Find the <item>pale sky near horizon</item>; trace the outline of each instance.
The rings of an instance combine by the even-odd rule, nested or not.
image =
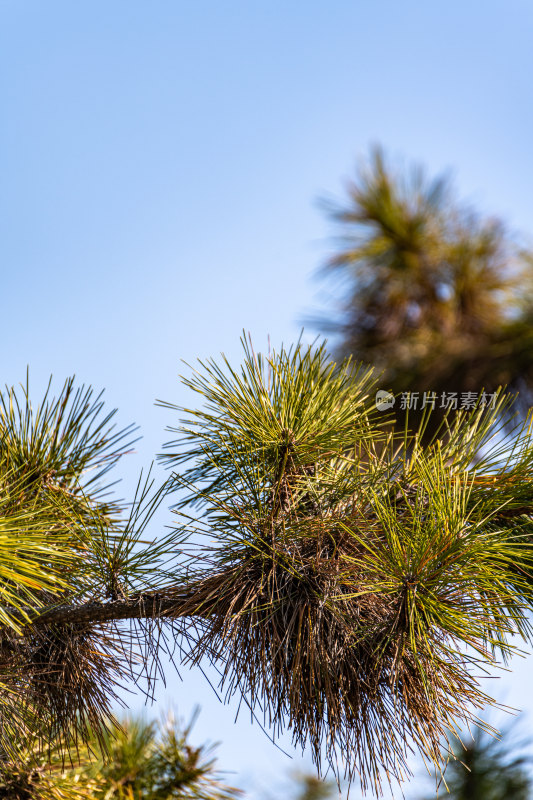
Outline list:
[[[273,0],[183,3],[178,0],[91,2],[0,0],[2,314],[0,318],[1,384],[23,381],[27,364],[37,393],[51,372],[59,382],[72,373],[105,392],[109,406],[118,406],[120,423],[138,422],[144,437],[122,471],[126,493],[165,440],[164,426],[176,421],[153,404],[156,397],[179,403],[188,400],[178,381],[182,361],[224,353],[238,360],[240,330],[250,330],[258,346],[296,339],[304,317],[320,307],[326,286],[312,277],[329,252],[331,231],[317,202],[321,196],[342,196],[343,183],[371,144],[380,141],[391,154],[424,163],[431,173],[451,170],[460,195],[533,238],[532,152],[533,128],[533,5],[525,0],[361,3],[339,0],[284,3]],[[171,677],[168,689],[157,694],[161,707],[172,697],[177,711],[187,717],[196,701],[203,706],[195,738],[221,740],[220,765],[256,786],[309,760],[290,762],[243,713],[233,725],[237,704],[219,705],[202,674],[183,672],[183,683]],[[533,714],[529,657],[499,681],[498,697]],[[157,518],[161,527],[172,522],[168,512]],[[413,782],[407,797],[416,797],[418,784]]]

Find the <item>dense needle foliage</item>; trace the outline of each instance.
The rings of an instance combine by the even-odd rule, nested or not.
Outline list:
[[[111,718],[111,706],[118,701],[117,686],[126,679],[138,679],[150,664],[144,652],[152,643],[151,626],[119,627],[113,623],[103,626],[89,618],[70,621],[68,611],[88,603],[102,602],[146,588],[168,583],[165,572],[159,569],[160,555],[168,550],[164,537],[157,546],[141,544],[142,533],[165,488],[150,493],[150,483],[140,482],[138,495],[129,509],[111,499],[104,482],[107,472],[130,447],[132,429],[116,430],[113,424],[114,413],[104,413],[102,398],[68,380],[57,398],[51,396],[49,387],[40,405],[32,406],[27,385],[0,395],[0,751],[7,759],[19,751],[21,742],[34,735],[48,746],[57,745],[66,757],[73,756],[80,737],[102,736]],[[35,619],[45,612],[55,614],[60,607],[68,612],[60,623],[34,625]]]
[[[512,651],[514,633],[529,639],[530,561],[532,446],[527,425],[517,432],[513,452],[506,460],[486,442],[504,406],[503,400],[490,414],[481,408],[468,415],[459,413],[446,422],[446,436],[422,447],[418,436],[391,435],[371,403],[372,385],[369,375],[346,363],[336,369],[324,350],[298,346],[264,358],[245,343],[245,359],[240,371],[209,361],[186,383],[206,401],[203,410],[191,411],[165,457],[168,464],[187,468],[174,474],[175,485],[186,493],[181,505],[196,504],[203,515],[199,524],[182,520],[184,538],[193,529],[209,538],[203,548],[192,548],[189,566],[191,601],[183,610],[202,614],[189,657],[194,663],[205,657],[220,665],[222,687],[230,697],[236,691],[275,728],[291,730],[295,743],[310,746],[317,764],[324,755],[331,767],[378,789],[382,773],[401,779],[407,773],[406,756],[413,743],[430,761],[439,762],[442,737],[470,720],[475,710],[490,702],[475,676]],[[472,459],[483,441],[490,455],[471,470]]]
[[[442,762],[441,741],[454,737],[489,700],[479,678],[530,638],[533,445],[528,421],[517,425],[511,450],[504,448],[498,426],[507,409],[503,396],[494,408],[449,414],[434,440],[407,432],[398,436],[373,404],[375,386],[369,373],[347,362],[334,366],[324,347],[297,346],[264,356],[244,342],[244,363],[235,370],[226,360],[202,362],[185,383],[201,400],[200,409],[180,409],[181,421],[162,458],[171,473],[160,490],[140,480],[138,496],[130,506],[121,506],[102,490],[102,475],[129,446],[90,394],[68,382],[57,399],[47,398],[33,410],[25,391],[4,394],[1,424],[0,481],[5,547],[0,547],[0,729],[3,765],[29,764],[20,754],[21,743],[31,734],[43,751],[55,741],[64,760],[74,760],[93,736],[109,754],[111,714],[117,683],[160,675],[159,652],[176,647],[186,663],[212,662],[219,671],[222,696],[238,695],[276,732],[289,729],[296,744],[309,747],[316,761],[378,793],[383,780],[402,780],[409,772],[407,757],[413,747],[438,767]],[[174,489],[174,529],[153,543],[146,542],[146,527],[155,508]],[[28,583],[27,558],[36,563]]]

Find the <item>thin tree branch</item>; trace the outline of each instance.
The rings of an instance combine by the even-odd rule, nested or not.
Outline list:
[[[56,606],[40,613],[33,610],[13,611],[12,616],[17,617],[21,622],[25,622],[35,628],[50,625],[81,624],[95,624],[130,619],[165,617],[169,618],[185,616],[203,616],[201,606],[197,608],[198,613],[190,613],[194,606],[191,602],[194,592],[176,591],[176,593],[160,592],[139,593],[128,598],[120,599],[107,602],[99,602],[91,601],[81,604],[65,604]]]

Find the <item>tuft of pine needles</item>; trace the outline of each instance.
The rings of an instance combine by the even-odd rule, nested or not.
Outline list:
[[[493,701],[481,688],[480,677],[516,650],[515,635],[530,641],[532,482],[533,451],[527,424],[519,433],[511,461],[499,462],[489,438],[496,435],[505,400],[489,411],[483,408],[445,420],[440,436],[422,446],[420,435],[394,434],[372,406],[372,377],[349,362],[333,365],[324,348],[297,346],[264,356],[255,353],[250,342],[243,340],[244,360],[239,371],[226,362],[205,361],[185,383],[205,400],[200,410],[180,409],[185,418],[162,458],[173,470],[174,489],[183,490],[176,511],[185,549],[189,548],[188,597],[179,614],[196,616],[189,657],[192,664],[207,658],[220,669],[222,689],[228,698],[237,692],[275,731],[290,730],[295,744],[308,745],[319,768],[324,758],[338,776],[359,777],[364,788],[380,793],[384,774],[388,781],[403,780],[409,773],[407,758],[413,747],[432,763],[441,764],[441,742],[475,719],[477,710]],[[185,516],[186,504],[198,507],[198,519]],[[473,457],[482,445],[490,456],[475,463]]]
[[[113,721],[110,708],[117,699],[116,688],[125,681],[146,676],[149,684],[158,668],[159,649],[166,644],[156,621],[133,621],[129,627],[111,621],[103,626],[90,620],[54,622],[54,610],[60,608],[71,613],[80,607],[126,597],[141,591],[163,589],[169,582],[168,567],[175,582],[173,545],[168,536],[153,544],[142,540],[147,525],[166,492],[165,486],[155,490],[152,476],[140,477],[137,495],[129,508],[111,497],[106,477],[109,470],[131,446],[132,427],[116,430],[113,419],[114,413],[105,412],[101,396],[84,387],[76,388],[71,378],[54,398],[50,384],[40,404],[31,404],[28,384],[0,393],[0,754],[0,775],[4,764],[20,758],[19,743],[31,729],[44,749],[54,740],[67,760],[75,756],[80,744],[91,734],[102,737]],[[35,620],[44,613],[50,617],[48,624],[35,626]]]

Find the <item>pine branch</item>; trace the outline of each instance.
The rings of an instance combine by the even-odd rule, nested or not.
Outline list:
[[[481,688],[477,674],[514,652],[516,638],[532,641],[533,532],[530,519],[533,451],[530,422],[521,424],[509,453],[497,433],[505,401],[446,419],[442,438],[424,443],[419,433],[399,436],[389,431],[382,413],[375,409],[372,377],[347,362],[336,368],[323,348],[296,347],[263,357],[246,342],[241,371],[209,361],[186,383],[205,399],[202,409],[186,411],[163,459],[176,472],[155,492],[150,474],[140,482],[127,519],[120,507],[86,494],[86,466],[98,463],[100,451],[76,416],[62,435],[55,435],[71,400],[40,409],[35,420],[26,406],[7,418],[0,471],[5,497],[0,529],[0,722],[11,722],[13,702],[35,721],[26,724],[44,742],[59,739],[67,754],[95,733],[103,741],[122,682],[146,680],[150,692],[162,668],[160,653],[177,649],[191,665],[207,660],[219,670],[224,695],[244,694],[250,706],[280,731],[290,728],[295,745],[308,746],[318,767],[324,757],[338,775],[340,753],[349,781],[359,773],[363,787],[380,791],[382,770],[391,781],[409,776],[408,751],[414,748],[439,767],[442,740],[493,700]],[[144,532],[155,511],[171,489],[184,489],[175,508],[175,522],[165,537],[147,541]],[[183,509],[187,502],[199,510],[193,516]]]
[[[200,606],[197,613],[192,613],[194,592],[186,592],[166,593],[155,591],[134,594],[132,597],[105,602],[90,601],[83,604],[62,604],[36,614],[35,609],[21,609],[10,613],[35,628],[53,625],[76,625],[85,624],[89,625],[131,619],[170,618],[185,616],[203,616]],[[181,609],[187,609],[185,614]]]

